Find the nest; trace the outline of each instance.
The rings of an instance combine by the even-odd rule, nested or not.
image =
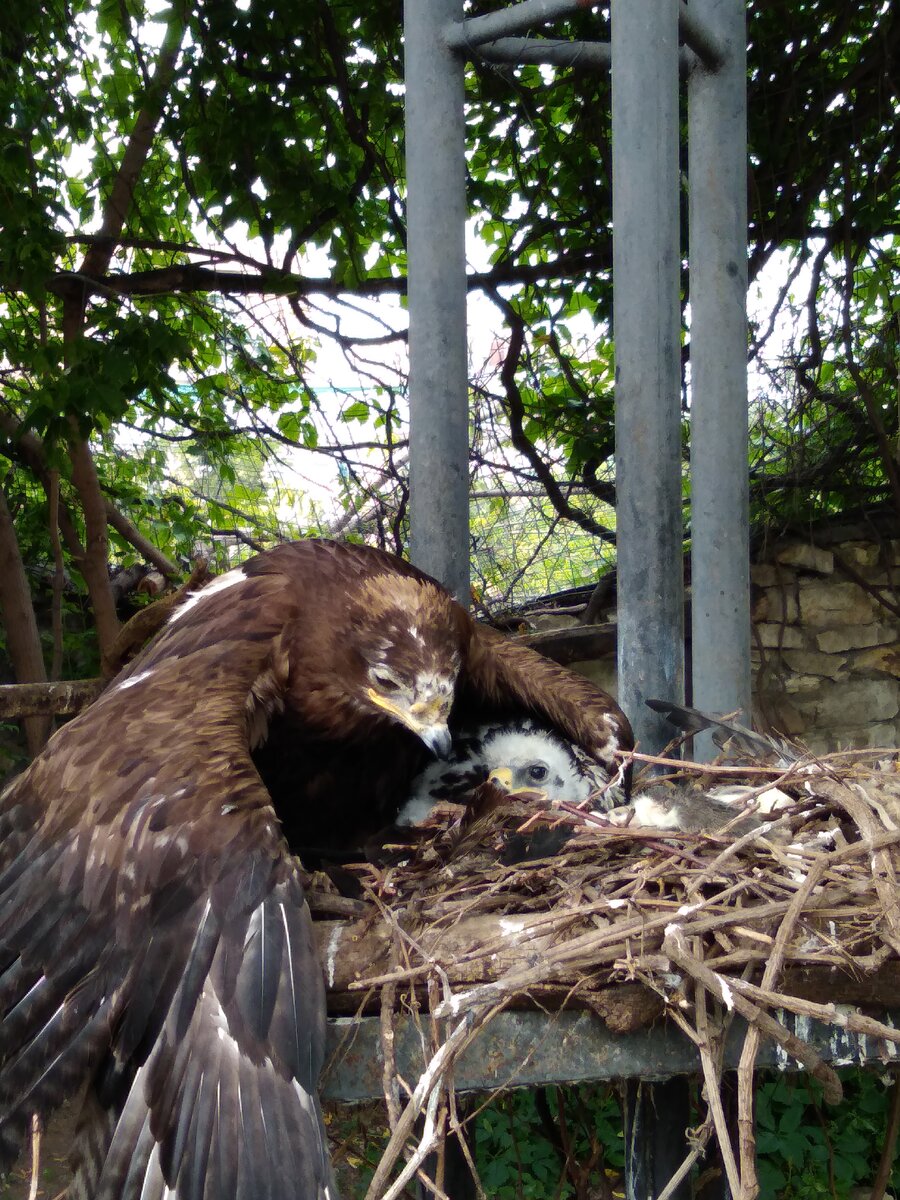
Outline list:
[[[773,1041],[822,1083],[827,1102],[841,1100],[841,1080],[815,1050],[784,1027],[779,1009],[892,1043],[900,1043],[900,1030],[848,1005],[888,1006],[900,978],[900,761],[892,751],[872,751],[802,758],[786,766],[667,763],[673,775],[706,788],[724,780],[746,784],[752,798],[775,787],[791,800],[761,828],[736,836],[608,826],[602,816],[567,805],[536,808],[533,798],[487,796],[487,812],[443,826],[425,842],[391,847],[395,861],[353,869],[365,899],[348,902],[319,894],[317,907],[346,912],[356,919],[320,928],[335,1007],[381,1007],[386,1091],[393,1134],[368,1196],[397,1196],[434,1144],[439,1112],[454,1113],[447,1087],[456,1057],[494,1013],[513,1005],[576,1005],[593,1009],[616,1031],[630,1031],[660,1017],[673,1021],[696,1045],[709,1113],[671,1187],[692,1168],[714,1132],[734,1197],[756,1195],[752,1108],[754,1066],[762,1038]],[[392,1025],[399,995],[412,996],[431,1015],[432,1058],[417,1086],[403,1099],[392,1076]],[[721,1099],[721,1043],[735,1012],[748,1022],[738,1073],[738,1146],[731,1142]],[[424,1111],[426,1134],[409,1149],[415,1118]],[[404,1151],[409,1159],[393,1184],[389,1174]],[[553,840],[564,843],[551,856],[534,858]]]

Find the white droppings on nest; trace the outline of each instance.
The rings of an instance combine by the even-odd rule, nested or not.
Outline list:
[[[796,1037],[800,1040],[808,1043],[812,1040],[813,1034],[813,1027],[811,1018],[803,1014],[797,1014],[794,1018],[794,1032]],[[786,1013],[782,1010],[778,1010],[777,1016],[781,1023],[785,1024]]]
[[[458,1016],[467,1004],[471,996],[475,994],[474,990],[468,990],[452,996],[443,1004],[447,1015]]]
[[[343,931],[343,927],[335,923],[335,927],[330,935],[327,945],[326,956],[326,973],[329,987],[334,987],[337,952],[341,941]]]
[[[680,917],[686,917],[699,910],[703,907],[702,901],[693,904],[683,905],[678,908],[675,914]]]
[[[721,990],[721,998],[727,1010],[731,1011],[734,1007],[734,995],[732,990],[728,983],[723,976],[717,974],[716,978],[718,979]]]

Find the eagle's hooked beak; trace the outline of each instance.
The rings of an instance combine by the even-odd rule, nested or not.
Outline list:
[[[510,794],[513,790],[513,778],[511,769],[507,767],[500,767],[491,771],[487,780]]]
[[[446,724],[431,726],[425,729],[416,730],[421,739],[438,758],[448,758],[452,747],[452,737]]]
[[[452,698],[434,697],[424,700],[418,700],[407,706],[396,702],[370,688],[366,691],[372,702],[387,712],[417,735],[438,758],[445,758],[449,756],[452,746],[452,737],[447,724]]]

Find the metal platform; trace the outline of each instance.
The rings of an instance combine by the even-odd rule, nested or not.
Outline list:
[[[585,1011],[554,1013],[504,1012],[495,1017],[461,1056],[453,1077],[458,1091],[488,1091],[511,1087],[613,1080],[656,1081],[700,1072],[697,1050],[676,1027],[662,1024],[631,1034],[613,1034],[599,1017]],[[321,1093],[328,1100],[355,1102],[382,1098],[382,1061],[379,1018],[369,1016],[360,1020],[341,1018],[329,1021],[328,1040],[329,1058]],[[779,1011],[777,1018],[833,1066],[865,1065],[882,1067],[900,1064],[900,1045],[849,1033],[846,1029]],[[396,1022],[395,1050],[398,1073],[414,1087],[427,1062],[427,1024],[423,1019],[421,1032],[410,1017]],[[771,1043],[763,1042],[757,1065],[784,1070],[800,1070],[797,1062]],[[735,1018],[726,1045],[726,1064],[736,1068],[746,1028],[744,1021]],[[900,1010],[880,1016],[888,1025],[900,1027]]]

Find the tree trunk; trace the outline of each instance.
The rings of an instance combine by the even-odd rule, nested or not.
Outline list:
[[[6,632],[8,650],[17,682],[22,683],[41,683],[46,681],[46,670],[29,587],[5,493],[0,489],[0,612]],[[33,756],[38,754],[48,738],[52,724],[51,716],[39,715],[22,718],[29,752]]]
[[[123,153],[120,165],[105,203],[98,240],[86,251],[79,273],[87,277],[105,274],[131,209],[135,190],[150,151],[170,87],[185,31],[185,7],[182,0],[176,0],[171,9],[165,34],[153,74]],[[89,444],[73,418],[69,454],[72,464],[72,481],[78,492],[83,507],[85,524],[85,553],[80,566],[91,597],[104,672],[111,671],[110,654],[120,628],[108,574],[107,511]],[[66,295],[63,304],[63,338],[68,362],[72,347],[84,334],[87,292],[76,290]]]

